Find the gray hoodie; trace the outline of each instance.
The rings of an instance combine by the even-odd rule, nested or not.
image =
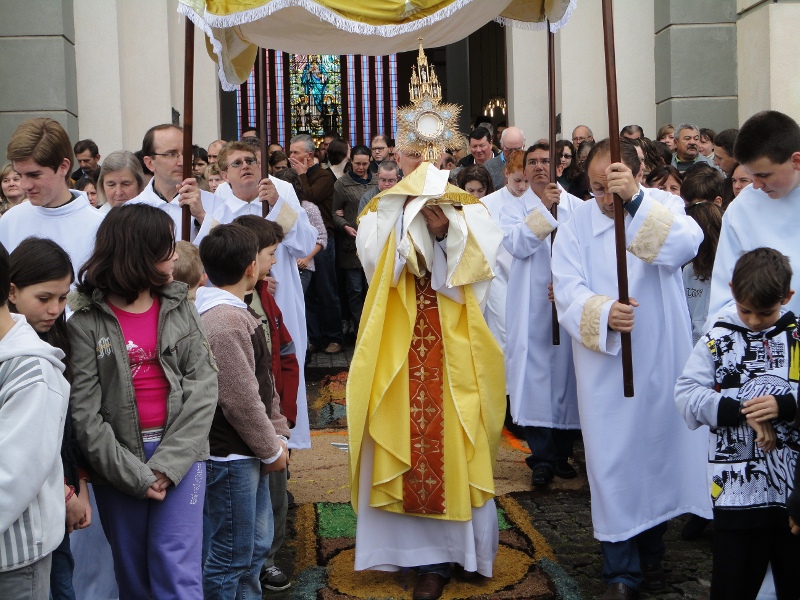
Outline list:
[[[21,315],[11,314],[16,324],[0,341],[0,572],[21,568],[39,560],[54,550],[63,540],[65,528],[64,482],[60,451],[69,396],[69,385],[63,376],[62,351],[44,343]]]

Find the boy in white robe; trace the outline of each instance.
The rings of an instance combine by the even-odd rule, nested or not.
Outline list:
[[[532,471],[531,485],[538,487],[548,485],[555,475],[566,479],[575,478],[578,474],[568,461],[580,425],[571,341],[560,326],[560,345],[553,345],[551,289],[551,232],[568,219],[577,206],[584,204],[555,183],[550,183],[549,166],[549,143],[540,141],[519,153],[523,176],[530,182],[531,190],[502,209],[500,223],[504,231],[504,248],[513,256],[507,300],[508,341],[506,351],[506,365],[512,417],[515,423],[523,427],[532,454],[525,460]],[[549,212],[552,205],[558,206],[558,220]],[[512,164],[509,158],[508,174]]]
[[[789,116],[776,111],[763,111],[754,115],[744,123],[738,134],[734,147],[735,158],[753,178],[753,183],[744,188],[727,209],[724,215],[712,276],[709,311],[705,329],[710,330],[722,308],[734,305],[729,285],[735,263],[744,252],[760,247],[769,247],[777,250],[789,258],[793,266],[792,289],[800,290],[800,241],[797,226],[800,215],[800,125]],[[796,314],[800,314],[800,294],[796,294],[786,307]]]
[[[610,143],[606,139],[593,147],[585,164],[595,199],[578,206],[569,221],[559,227],[552,258],[555,297],[560,321],[572,338],[578,390],[578,399],[592,499],[591,508],[595,537],[601,541],[604,577],[609,586],[604,598],[634,598],[638,589],[662,590],[666,583],[661,563],[665,550],[663,535],[669,518],[688,512],[708,518],[711,514],[704,466],[707,441],[703,431],[688,432],[674,406],[673,389],[691,350],[691,330],[679,268],[695,255],[703,236],[699,226],[683,212],[682,200],[669,198],[662,204],[638,184],[642,164],[631,144],[622,143],[622,163],[610,164]],[[618,303],[613,213],[613,193],[619,194],[625,204],[626,257],[631,305]],[[620,332],[631,332],[635,397],[624,398],[620,352]]]

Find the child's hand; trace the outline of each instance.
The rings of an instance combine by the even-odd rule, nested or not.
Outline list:
[[[800,525],[796,524],[792,517],[789,517],[789,524],[791,531],[792,534],[796,535],[800,535]]]
[[[89,501],[89,495],[87,483],[85,479],[80,480],[79,488],[80,492],[78,496],[80,502],[82,503],[84,512],[80,522],[73,527],[76,529],[82,529],[91,525],[92,519],[92,512],[91,505]]]
[[[79,525],[85,514],[85,509],[82,502],[76,494],[73,494],[71,498],[66,503],[66,513],[65,524],[67,533],[71,533],[75,529],[79,528]]]
[[[630,304],[626,305],[616,301],[613,303],[608,315],[608,327],[613,330],[624,333],[630,333],[634,326],[634,308],[639,306],[638,302],[631,296],[629,299]]]
[[[153,469],[153,473],[156,477],[156,482],[150,485],[155,490],[164,490],[172,484],[171,480],[162,472],[154,470]]]
[[[776,446],[776,436],[773,428],[770,422],[763,422],[763,423],[747,418],[747,425],[751,427],[756,434],[756,445],[761,448],[764,452],[771,452]]]
[[[753,398],[743,403],[743,408],[741,412],[749,419],[754,419],[759,422],[769,421],[778,418],[778,406],[777,401],[774,395],[766,395]]]
[[[166,491],[164,490],[155,490],[152,485],[151,487],[147,489],[145,497],[146,499],[150,499],[158,501],[162,501],[165,499]]]

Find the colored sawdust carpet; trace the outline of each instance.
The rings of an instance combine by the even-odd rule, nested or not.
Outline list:
[[[293,587],[281,594],[269,593],[269,598],[284,598],[334,600],[366,599],[377,600],[398,600],[411,597],[416,575],[409,569],[391,573],[375,571],[353,571],[356,517],[349,503],[319,502],[297,506],[292,512],[289,554],[293,555]],[[541,535],[531,526],[529,516],[516,500],[513,494],[498,498],[498,521],[500,532],[500,547],[495,561],[493,577],[466,582],[454,576],[445,588],[443,599],[526,599],[579,598],[576,585],[555,562],[553,551]]]
[[[289,489],[297,502],[289,512],[286,541],[276,561],[291,577],[292,587],[282,592],[268,592],[264,597],[273,600],[346,600],[355,599],[390,600],[411,599],[416,575],[409,568],[395,572],[354,571],[356,517],[349,503],[345,394],[348,371],[330,369],[318,372],[318,381],[308,381],[309,414],[312,431],[312,449],[293,454]],[[532,525],[530,509],[526,508],[525,497],[529,495],[529,471],[524,462],[529,450],[510,434],[504,431],[495,472],[500,543],[492,577],[466,582],[454,576],[446,586],[442,597],[446,599],[555,599],[572,600],[581,598],[576,582],[557,563],[555,554],[546,540]],[[579,490],[586,483],[573,480],[565,485]]]

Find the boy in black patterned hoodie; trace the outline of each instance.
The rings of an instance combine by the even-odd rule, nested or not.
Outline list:
[[[756,598],[767,569],[771,562],[778,598],[800,598],[800,538],[793,536],[787,524],[787,499],[793,488],[792,478],[800,449],[800,432],[794,425],[797,413],[798,380],[800,376],[800,324],[794,313],[781,311],[793,294],[790,287],[792,273],[788,258],[773,249],[758,248],[742,255],[734,268],[731,285],[735,306],[723,311],[713,329],[699,340],[676,386],[676,403],[690,428],[710,425],[709,471],[714,512],[714,528],[711,598]]]

